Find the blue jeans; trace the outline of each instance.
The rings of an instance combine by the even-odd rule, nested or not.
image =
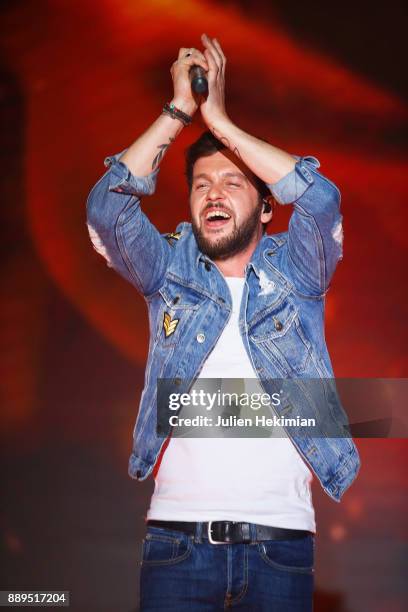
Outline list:
[[[148,526],[142,549],[140,584],[141,612],[166,611],[172,612],[195,611],[220,611],[230,609],[261,612],[311,612],[313,608],[314,566],[315,535],[311,533],[300,539],[288,540],[277,540],[232,544],[211,544],[202,529],[202,524],[198,523],[195,535],[190,535],[177,531]]]

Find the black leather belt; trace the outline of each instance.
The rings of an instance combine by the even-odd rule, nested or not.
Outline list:
[[[201,532],[202,536],[207,536],[209,541],[213,544],[232,543],[241,543],[268,540],[286,540],[303,538],[314,532],[304,530],[291,529],[240,522],[228,521],[211,521],[209,522],[203,522]],[[198,523],[193,522],[156,520],[147,520],[147,526],[153,526],[182,532],[191,535],[196,535]],[[252,532],[255,532],[255,539],[252,538]]]

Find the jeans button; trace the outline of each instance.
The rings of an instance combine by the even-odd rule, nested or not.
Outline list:
[[[204,333],[201,333],[197,334],[196,338],[197,342],[202,343],[205,341],[205,335]]]

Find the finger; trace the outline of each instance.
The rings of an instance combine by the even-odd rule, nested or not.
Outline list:
[[[187,57],[189,57],[195,52],[201,53],[194,48],[181,48],[179,51],[178,56],[178,60],[183,59]]]
[[[184,62],[190,62],[191,59],[195,59],[193,60],[201,65],[205,64],[203,67],[208,71],[208,66],[205,57],[202,52],[194,48],[180,48],[178,55],[178,61],[182,60]]]
[[[222,68],[222,58],[219,54],[216,48],[210,38],[205,34],[203,34],[202,37],[202,41],[205,47],[210,51],[219,70],[223,69]]]
[[[178,55],[178,59],[181,59],[188,51],[188,49],[186,48],[180,48]]]
[[[189,66],[196,65],[200,65],[207,73],[209,69],[209,65],[204,55],[200,52],[195,50],[191,53],[188,53],[177,62],[184,63],[182,64]]]
[[[212,41],[207,36],[208,41],[207,42],[207,47],[210,52],[211,52],[218,67],[220,71],[222,67],[222,59]]]
[[[194,63],[198,64],[204,67],[207,72],[209,68],[209,67],[206,59],[204,55],[201,51],[194,49],[191,55],[188,59],[192,59]]]
[[[217,50],[222,60],[223,65],[225,65],[226,61],[227,61],[224,53],[219,42],[215,37],[213,40],[213,43]]]
[[[181,60],[180,61],[180,62],[187,66],[199,65],[200,66],[207,72],[209,71],[209,66],[207,61],[204,56],[203,60],[199,57],[197,57],[192,56]]]
[[[220,70],[214,59],[213,55],[209,49],[205,49],[204,54],[208,64],[209,68],[209,76],[211,77],[212,75],[216,76]]]

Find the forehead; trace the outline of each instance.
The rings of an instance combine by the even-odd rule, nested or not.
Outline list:
[[[249,168],[229,150],[222,150],[208,156],[199,158],[194,164],[193,173],[193,179],[200,175],[205,174],[211,177],[219,177],[225,174],[230,173],[243,176],[251,180],[253,175]]]

